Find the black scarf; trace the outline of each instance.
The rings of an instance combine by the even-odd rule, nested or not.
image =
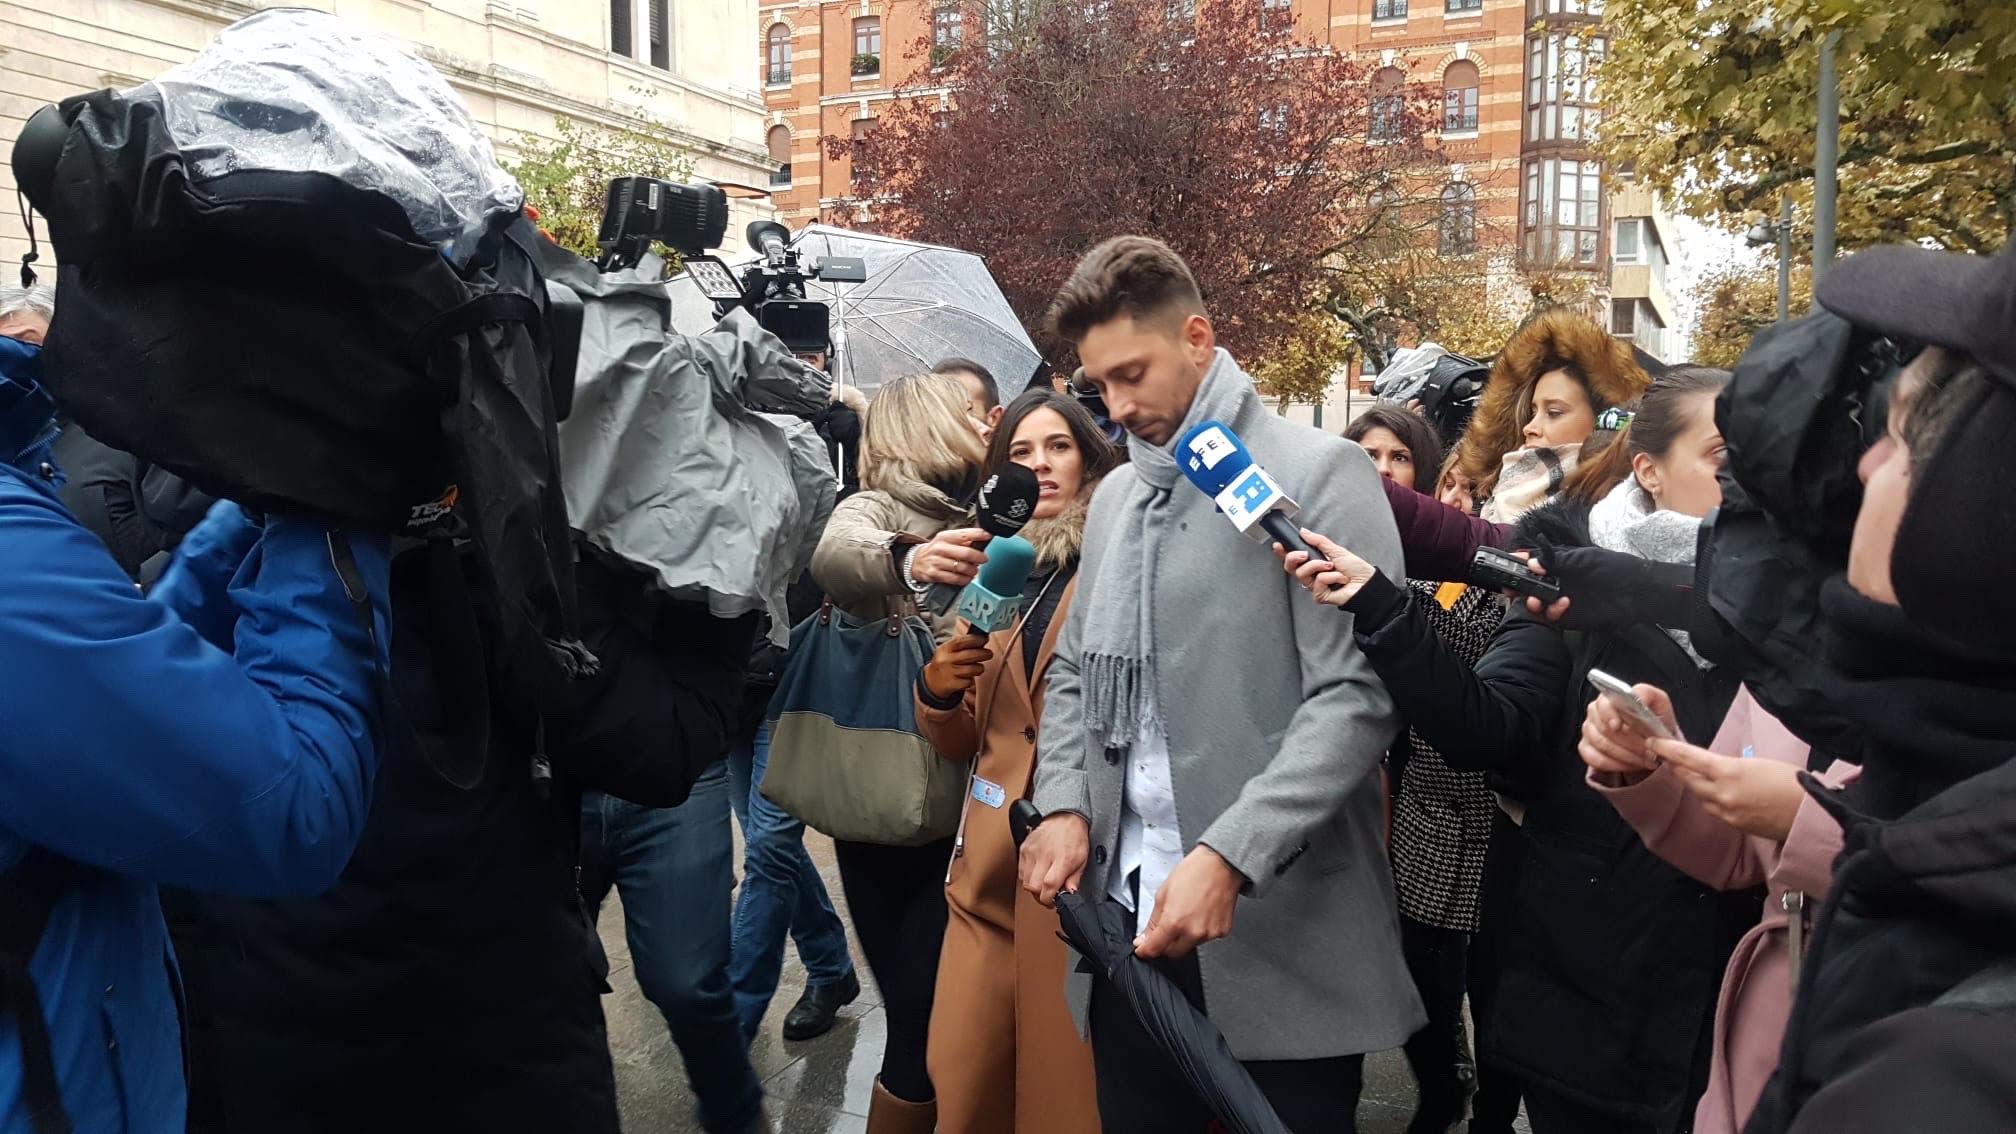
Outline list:
[[[2016,657],[2006,650],[1990,655],[1966,648],[1914,621],[1899,608],[1866,598],[1837,576],[1824,583],[1820,597],[1827,649],[1823,685],[1829,705],[1852,721],[1861,737],[1862,778],[1852,793],[1857,808],[1882,819],[1893,819],[1947,788],[2016,757]],[[2004,601],[2000,593],[1985,596],[1985,601]]]

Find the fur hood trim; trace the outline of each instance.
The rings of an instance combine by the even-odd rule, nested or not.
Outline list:
[[[1058,516],[1045,520],[1032,520],[1021,531],[1020,535],[1035,547],[1037,569],[1050,569],[1062,566],[1076,560],[1081,553],[1084,530],[1094,485],[1084,485],[1071,505]]]
[[[1544,373],[1566,361],[1585,372],[1597,397],[1613,407],[1635,402],[1652,380],[1635,360],[1628,342],[1613,336],[1585,315],[1566,307],[1555,307],[1537,314],[1516,331],[1499,352],[1475,412],[1458,446],[1458,466],[1463,475],[1482,488],[1496,480],[1504,454],[1523,447],[1519,402]]]
[[[865,415],[868,409],[868,399],[864,392],[857,387],[836,383],[831,392],[831,401],[835,404],[844,406],[852,410],[858,415]]]

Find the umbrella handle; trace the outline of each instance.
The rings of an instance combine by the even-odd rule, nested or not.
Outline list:
[[[1018,799],[1010,806],[1008,817],[1013,843],[1019,851],[1030,833],[1044,818],[1043,814],[1027,799]]]

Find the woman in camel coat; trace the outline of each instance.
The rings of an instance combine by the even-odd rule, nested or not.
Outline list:
[[[1010,404],[993,438],[987,468],[1011,461],[1033,469],[1043,489],[1036,513],[1022,533],[1037,549],[1037,565],[1023,591],[1023,607],[1014,624],[987,637],[967,633],[942,645],[917,682],[917,717],[920,728],[946,759],[973,762],[972,780],[945,887],[949,911],[928,1042],[928,1066],[938,1097],[940,1129],[965,1134],[1076,1134],[1100,1129],[1090,1053],[1071,1022],[1062,992],[1068,958],[1054,914],[1017,886],[1017,855],[1008,824],[1008,806],[1031,795],[1044,682],[1071,597],[1087,508],[1095,482],[1117,459],[1089,414],[1073,400],[1048,389],[1032,389]]]

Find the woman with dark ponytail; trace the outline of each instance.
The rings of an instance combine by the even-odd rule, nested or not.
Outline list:
[[[1760,909],[1756,892],[1722,895],[1659,859],[1588,782],[1577,751],[1592,669],[1667,689],[1680,722],[1690,733],[1714,731],[1734,696],[1737,682],[1694,654],[1684,618],[1634,616],[1630,602],[1592,603],[1618,620],[1567,625],[1516,604],[1474,671],[1436,637],[1420,601],[1342,547],[1314,532],[1303,534],[1322,559],[1288,554],[1287,566],[1320,602],[1352,612],[1356,640],[1418,735],[1454,768],[1488,772],[1525,802],[1501,983],[1488,1023],[1485,1060],[1519,1077],[1535,1134],[1646,1134],[1678,1128],[1707,1082],[1711,1020],[1723,962]],[[1590,548],[1624,564],[1691,565],[1699,520],[1720,501],[1716,472],[1723,454],[1712,407],[1729,374],[1703,368],[1678,368],[1651,383],[1629,419],[1590,422],[1623,427],[1609,444],[1578,465],[1557,498],[1521,518],[1512,546],[1549,549],[1538,556],[1547,571]],[[1570,587],[1570,612],[1587,593]]]

